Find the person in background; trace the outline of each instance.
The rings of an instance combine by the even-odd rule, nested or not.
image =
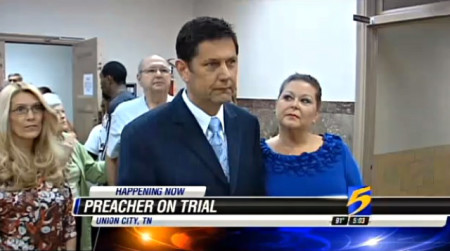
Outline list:
[[[101,113],[99,119],[101,123],[95,126],[91,131],[84,145],[84,146],[93,159],[99,161],[105,161],[104,157],[105,157],[104,151],[106,150],[106,137],[107,135],[106,128],[108,121],[107,109],[109,106],[109,102],[106,97],[103,97],[101,105]],[[96,242],[98,237],[99,228],[95,227],[91,227],[91,240],[92,248],[95,249]],[[90,186],[95,185],[99,186],[100,185],[105,185],[105,183],[101,184],[92,184],[91,182]]]
[[[57,136],[58,132],[58,121],[56,115],[47,105],[39,91],[33,86],[19,82],[13,82],[3,89],[0,95],[0,250],[76,250],[76,234],[75,219],[72,213],[73,200],[70,187],[65,181],[66,164],[71,150],[64,146]]]
[[[49,93],[53,93],[53,92],[50,88],[46,86],[43,86],[38,88],[41,93],[44,94]]]
[[[104,65],[100,74],[100,83],[102,92],[102,96],[107,100],[110,100],[109,105],[107,109],[107,123],[106,127],[107,135],[105,145],[108,145],[110,127],[111,123],[111,115],[115,110],[119,104],[126,101],[131,100],[136,97],[126,89],[126,82],[127,72],[125,67],[119,62],[115,61],[111,61]],[[106,151],[102,152],[101,159],[106,159]]]
[[[50,106],[51,106],[58,116],[58,118],[60,122],[63,127],[64,131],[67,135],[68,137],[70,136],[71,138],[76,139],[76,133],[74,132],[72,124],[67,120],[65,110],[61,101],[58,95],[55,94],[50,92],[51,93],[47,93],[43,94],[44,99],[45,99]]]
[[[279,134],[268,140],[263,140],[261,144],[267,170],[267,190],[269,196],[324,196],[347,195],[348,187],[362,185],[361,175],[358,166],[346,144],[339,136],[331,134],[317,135],[312,133],[312,128],[319,118],[322,91],[319,83],[313,76],[296,73],[288,77],[281,85],[276,106],[276,117],[278,121],[279,129]]]
[[[230,103],[236,81],[238,65],[238,44],[236,35],[230,24],[222,19],[210,17],[198,17],[184,24],[177,36],[176,45],[177,59],[176,66],[179,74],[186,83],[186,89],[179,92],[173,101],[148,112],[134,120],[125,127],[121,135],[120,160],[118,184],[126,186],[155,185],[181,186],[186,185],[206,186],[206,196],[250,196],[265,195],[264,187],[265,183],[264,177],[265,173],[260,147],[260,130],[257,118],[246,111]]]
[[[141,115],[173,99],[168,93],[172,77],[171,76],[170,66],[166,60],[160,56],[154,55],[142,59],[138,67],[137,79],[145,94],[142,97],[120,104],[111,116],[111,125],[107,149],[107,165],[109,178],[108,183],[113,186],[117,181],[118,161],[120,145],[120,138],[123,128],[130,122]]]
[[[106,136],[107,112],[108,101],[103,98],[101,105],[101,123],[95,126],[91,131],[84,145],[86,149],[94,160],[105,160],[100,158],[103,156],[103,152],[105,149]]]
[[[23,76],[22,78],[21,74],[17,73],[12,73],[14,74],[9,74],[8,77],[8,81],[9,83],[13,83],[22,82],[23,80]]]
[[[127,91],[126,85],[126,81],[127,73],[126,68],[119,62],[115,61],[111,61],[104,65],[101,71],[100,76],[100,82],[102,94],[107,100],[111,100],[108,109],[108,113],[112,114],[118,105],[123,102],[130,100],[134,98],[133,94]]]
[[[102,184],[106,182],[105,163],[104,161],[95,161],[90,155],[84,147],[84,146],[77,141],[70,129],[62,102],[56,94],[48,93],[43,95],[45,102],[57,113],[60,129],[60,139],[66,143],[73,150],[67,166],[68,172],[67,179],[72,191],[74,197],[89,196],[89,187],[88,182],[95,184]],[[77,217],[77,231],[79,236],[77,243],[77,250],[91,250],[91,218],[81,217]]]

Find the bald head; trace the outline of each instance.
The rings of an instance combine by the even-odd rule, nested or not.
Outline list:
[[[141,60],[140,64],[139,64],[137,77],[140,85],[141,85],[145,92],[150,91],[155,91],[168,93],[170,85],[171,77],[171,69],[169,64],[166,59],[158,55],[152,55]]]
[[[158,55],[153,55],[142,59],[139,64],[138,69],[138,73],[139,73],[145,69],[146,65],[152,64],[159,64],[165,66],[170,69],[170,66],[166,59]]]

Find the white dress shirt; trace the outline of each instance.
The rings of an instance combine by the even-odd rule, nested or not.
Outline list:
[[[206,113],[193,103],[190,100],[187,94],[187,90],[185,89],[182,94],[183,101],[184,101],[188,108],[194,116],[196,120],[201,128],[207,139],[209,139],[210,135],[208,128],[209,125],[212,117],[217,117],[220,121],[222,125],[221,137],[225,140],[226,140],[225,132],[224,113],[223,109],[223,105],[221,105],[219,110],[217,114],[213,116],[211,116]]]

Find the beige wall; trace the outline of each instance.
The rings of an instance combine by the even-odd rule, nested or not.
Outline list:
[[[374,155],[374,167],[372,171],[372,184],[374,195],[383,196],[450,196],[450,170],[449,166],[450,160],[450,145],[445,146],[431,147],[385,154]]]
[[[375,135],[375,155],[450,144],[450,34],[449,30],[450,24],[450,18],[424,21],[417,23],[412,23],[397,25],[379,29],[379,41],[376,112]]]

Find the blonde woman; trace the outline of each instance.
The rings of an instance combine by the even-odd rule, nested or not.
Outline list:
[[[71,213],[72,207],[72,197],[70,188],[65,182],[65,173],[69,150],[57,138],[58,122],[56,116],[46,104],[36,87],[20,82],[10,84],[1,91],[0,96],[0,250],[75,250],[76,244],[75,220]]]
[[[70,125],[67,119],[64,107],[60,98],[56,94],[50,93],[43,94],[43,96],[48,105],[57,113],[60,127],[60,131],[62,131],[61,140],[63,140],[67,146],[70,146],[73,150],[68,166],[68,173],[67,178],[74,197],[85,196],[89,196],[89,186],[88,181],[95,184],[101,184],[106,183],[105,162],[103,161],[95,161],[88,152],[83,145],[79,143],[76,139],[75,133],[71,130]],[[91,250],[92,243],[91,238],[91,219],[86,217],[82,218],[76,218],[77,222],[77,232],[79,238],[77,242],[77,249],[86,250]]]

